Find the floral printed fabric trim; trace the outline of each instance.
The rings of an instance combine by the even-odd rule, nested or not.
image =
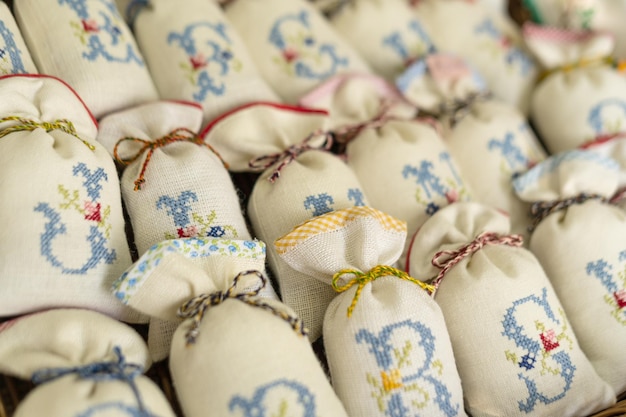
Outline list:
[[[576,367],[572,362],[569,352],[573,351],[573,344],[574,336],[568,327],[564,312],[560,308],[556,313],[547,300],[547,289],[543,288],[540,295],[533,294],[514,301],[512,307],[508,308],[501,322],[503,327],[502,335],[514,343],[516,348],[512,350],[506,350],[503,357],[514,364],[519,371],[517,375],[524,383],[528,392],[528,398],[518,401],[519,410],[527,414],[535,412],[537,406],[541,403],[546,405],[564,399],[571,387],[576,374]],[[550,392],[542,392],[546,387],[550,387]],[[532,327],[527,324],[533,323]]]
[[[377,221],[384,229],[394,231],[400,233],[406,233],[406,223],[373,208],[365,206],[356,206],[350,208],[334,211],[307,221],[297,227],[291,232],[275,242],[275,246],[279,254],[284,254],[301,242],[314,236],[343,228],[350,222],[363,218],[371,218]]]
[[[558,169],[563,164],[574,161],[586,161],[612,171],[620,171],[620,166],[617,162],[610,158],[606,157],[594,152],[579,150],[571,150],[555,155],[538,164],[526,173],[514,178],[513,183],[514,189],[519,193],[524,192],[529,186],[534,185],[544,176],[552,173]]]
[[[81,56],[90,61],[96,61],[99,57],[109,62],[124,63],[134,63],[142,68],[145,64],[136,49],[125,37],[123,29],[125,25],[114,1],[108,0],[58,0],[58,5],[67,5],[74,11],[78,19],[70,21],[70,25],[74,30],[75,35],[86,49]],[[94,11],[87,7],[92,6],[101,5],[98,10]]]
[[[274,61],[287,75],[298,77],[319,80],[324,80],[336,74],[340,67],[347,67],[349,63],[348,59],[339,55],[336,50],[336,46],[329,43],[320,43],[315,39],[314,30],[311,26],[309,13],[303,10],[297,13],[289,14],[279,18],[272,26],[268,41],[280,51],[280,55],[274,57]]]
[[[379,368],[375,373],[366,372],[367,383],[372,387],[371,397],[375,399],[378,410],[386,416],[403,417],[414,416],[416,410],[437,407],[443,415],[450,417],[458,415],[461,404],[452,400],[452,394],[441,379],[444,364],[440,360],[435,358],[436,348],[436,340],[430,328],[419,321],[405,320],[385,327],[376,334],[366,329],[359,330],[355,336],[357,344],[366,344],[369,348],[369,353],[374,355]],[[400,346],[394,342],[401,342]]]
[[[626,249],[619,253],[617,261],[622,265],[616,267],[617,263],[611,264],[602,258],[588,263],[586,267],[586,271],[587,275],[592,276],[598,279],[606,289],[607,293],[604,297],[605,302],[612,308],[611,314],[617,321],[621,325],[626,326]]]
[[[278,380],[268,383],[256,389],[252,397],[248,399],[240,395],[233,396],[229,403],[229,409],[233,415],[248,417],[317,417],[316,404],[315,395],[303,384],[295,380],[283,379]]]
[[[266,246],[262,241],[253,241],[207,238],[187,238],[181,239],[167,240],[154,245],[128,270],[113,284],[112,289],[116,297],[126,305],[131,297],[137,292],[143,283],[159,265],[161,261],[170,254],[175,253],[191,259],[212,256],[224,256],[253,259],[265,256]]]

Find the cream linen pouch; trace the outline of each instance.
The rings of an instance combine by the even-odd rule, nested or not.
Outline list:
[[[0,373],[24,379],[29,379],[37,385],[21,400],[13,416],[18,417],[44,416],[49,417],[93,417],[97,416],[118,417],[140,416],[147,417],[174,417],[175,415],[163,393],[152,380],[142,374],[151,364],[144,340],[134,329],[111,318],[89,310],[73,309],[57,309],[20,317],[0,324]]]
[[[441,210],[425,223],[415,236],[410,259],[410,276],[435,277],[433,283],[437,288],[434,297],[444,314],[462,384],[467,412],[473,416],[512,416],[516,415],[583,416],[605,409],[615,402],[615,391],[600,378],[578,344],[575,333],[549,280],[536,257],[522,246],[519,235],[509,235],[510,225],[507,217],[495,210],[476,203],[457,203]]]
[[[225,14],[246,44],[255,64],[272,89],[286,102],[294,103],[305,93],[322,81],[338,73],[357,72],[370,72],[368,66],[353,48],[340,36],[334,30],[323,16],[305,0],[235,0],[225,7]]]
[[[329,305],[324,318],[324,345],[334,388],[351,416],[407,415],[407,413],[431,416],[465,416],[461,385],[443,315],[438,305],[427,292],[430,287],[392,266],[403,251],[407,224],[371,207],[352,207],[323,215],[303,223],[275,242],[279,254],[290,266],[332,287],[340,293]]]
[[[561,30],[548,27],[540,27],[527,22],[524,27],[524,37],[529,48],[536,56],[545,71],[541,79],[533,92],[531,119],[539,135],[550,152],[554,154],[574,149],[601,136],[624,131],[626,127],[626,78],[613,67],[610,56],[614,47],[614,39],[609,33]]]
[[[15,74],[34,74],[38,72],[27,48],[21,33],[8,5],[4,2],[0,2],[0,75]]]
[[[13,7],[16,19],[31,54],[40,72],[61,78],[77,91],[97,119],[111,112],[156,99],[158,95],[150,75],[130,30],[119,13],[114,0],[14,0]]]
[[[328,117],[325,111],[265,103],[257,103],[240,108],[209,125],[204,135],[205,142],[215,147],[234,172],[263,171],[254,184],[248,203],[247,210],[255,236],[265,242],[272,242],[304,221],[330,211],[355,206],[367,205],[367,201],[360,184],[352,170],[337,156],[327,151],[333,142],[327,131]],[[268,250],[268,264],[278,284],[282,301],[295,311],[309,329],[310,341],[315,341],[322,333],[323,316],[329,302],[335,295],[334,291],[326,285],[291,268],[281,260],[272,245]]]
[[[414,12],[433,42],[437,50],[455,54],[464,58],[484,77],[489,89],[497,98],[518,109],[524,115],[528,114],[531,107],[530,99],[538,72],[537,66],[533,58],[526,50],[519,28],[508,16],[494,12],[480,2],[461,0],[403,0],[409,3],[415,3]]]
[[[219,155],[209,146],[204,143],[197,133],[202,123],[202,111],[200,107],[190,102],[158,101],[108,115],[101,120],[98,138],[115,157],[117,161],[127,165],[121,177],[122,196],[133,228],[134,240],[140,256],[153,245],[163,240],[190,237],[218,237],[244,239],[251,239],[242,211],[238,195],[229,173]],[[148,342],[153,360],[162,360],[169,354],[171,338],[178,324],[151,319]],[[263,292],[264,296],[277,298],[272,286],[267,286]]]
[[[362,56],[375,72],[389,81],[393,81],[413,60],[426,54],[434,51],[434,47],[427,33],[406,2],[401,1],[377,0],[357,0],[347,2],[334,13],[329,16],[329,20],[334,29]]]
[[[96,142],[97,124],[81,100],[67,84],[53,77],[28,75],[12,75],[0,79],[0,166],[4,173],[0,186],[0,195],[3,202],[0,212],[0,222],[3,226],[0,235],[0,317],[16,315],[54,307],[80,307],[93,309],[119,319],[134,322],[143,320],[112,297],[107,288],[132,262],[126,234],[119,183],[114,163],[104,147]]]
[[[534,252],[550,278],[583,349],[599,375],[611,385],[618,395],[626,391],[626,361],[623,348],[626,344],[626,212],[608,202],[618,189],[626,171],[614,160],[591,151],[574,150],[555,155],[515,180],[515,187],[521,198],[532,203],[536,217],[529,245],[530,250]]]
[[[326,109],[330,114],[331,124],[336,140],[344,142],[347,164],[355,173],[371,206],[407,223],[408,235],[412,236],[421,225],[440,208],[457,201],[471,200],[471,192],[466,185],[457,166],[440,134],[438,123],[432,117],[420,118],[415,107],[403,99],[397,90],[383,79],[372,75],[360,75],[352,74],[335,76],[301,99],[300,103],[307,106]],[[405,267],[407,242],[397,264],[401,269]]]
[[[185,0],[184,5],[172,0],[151,0],[146,7],[131,8],[134,34],[162,99],[193,101],[202,105],[204,113],[203,124],[207,124],[213,118],[231,109],[252,101],[277,101],[278,97],[270,88],[260,74],[239,34],[226,18],[218,3],[210,0]],[[132,2],[118,0],[118,4],[127,3],[125,11]]]
[[[514,192],[511,182],[514,174],[525,171],[531,166],[545,158],[545,152],[523,116],[516,108],[490,96],[480,76],[460,57],[450,54],[431,54],[414,63],[396,82],[405,97],[419,108],[438,117],[444,128],[443,136],[446,144],[475,200],[489,206],[497,208],[510,215],[513,233],[524,233],[528,220],[528,205],[520,200]]]
[[[342,417],[346,415],[313,351],[301,322],[288,307],[275,300],[258,297],[258,292],[267,282],[261,272],[265,259],[265,244],[259,241],[246,241],[211,238],[190,238],[166,241],[156,245],[143,255],[137,262],[117,283],[115,291],[128,305],[161,320],[172,320],[179,316],[179,326],[174,335],[169,362],[173,383],[186,417],[275,415],[312,416],[322,415]]]

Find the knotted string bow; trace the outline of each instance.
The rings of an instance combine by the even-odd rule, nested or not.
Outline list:
[[[269,168],[274,165],[278,164],[268,179],[272,184],[280,177],[282,169],[295,160],[300,155],[305,152],[312,150],[319,150],[330,151],[333,141],[332,132],[327,132],[319,129],[307,136],[301,143],[293,145],[283,151],[255,158],[249,161],[249,167],[255,169],[264,170]],[[322,142],[315,143],[316,138],[318,141],[320,136],[324,137]]]
[[[124,137],[117,142],[114,148],[113,153],[115,160],[124,165],[128,165],[138,160],[146,151],[147,154],[138,177],[134,182],[135,186],[133,190],[138,191],[145,182],[145,173],[148,165],[155,150],[176,142],[188,142],[199,146],[203,146],[207,148],[217,156],[225,167],[228,168],[228,166],[224,161],[219,153],[210,145],[204,142],[202,138],[189,129],[185,128],[177,128],[168,134],[153,141],[130,137]],[[123,158],[119,156],[119,148],[121,144],[128,141],[141,144],[142,145],[136,153],[128,158]]]
[[[191,326],[185,334],[187,345],[194,344],[199,334],[199,326],[207,310],[221,304],[225,301],[231,299],[240,301],[254,307],[260,308],[270,312],[290,324],[294,331],[303,336],[307,335],[308,331],[300,319],[274,307],[264,301],[258,296],[260,292],[267,284],[267,279],[260,271],[254,270],[247,270],[236,275],[231,286],[225,291],[219,291],[209,294],[202,294],[191,299],[183,304],[179,309],[177,313],[178,317],[185,319],[191,319]],[[259,286],[247,292],[237,292],[237,286],[240,278],[246,275],[256,275],[260,281]]]
[[[491,98],[491,94],[484,92],[476,92],[470,94],[463,99],[453,99],[442,102],[439,106],[438,113],[433,116],[437,118],[448,117],[450,121],[450,126],[453,127],[465,117],[476,103],[487,101]]]
[[[610,203],[609,199],[600,195],[596,194],[581,193],[581,194],[570,198],[552,201],[541,201],[532,203],[530,209],[531,216],[533,217],[533,222],[528,228],[528,232],[533,232],[540,222],[553,213],[567,208],[576,204],[582,204],[589,200],[597,200],[603,203]]]
[[[467,257],[470,256],[488,245],[505,245],[515,247],[521,247],[523,243],[523,237],[517,234],[509,235],[501,235],[491,232],[483,232],[476,237],[473,241],[466,245],[462,246],[456,250],[445,250],[437,252],[431,260],[432,265],[440,269],[440,271],[436,278],[431,282],[435,290],[432,294],[437,290],[443,278],[448,271]]]
[[[41,384],[49,382],[68,375],[77,375],[79,379],[101,382],[115,380],[127,383],[130,387],[135,395],[138,407],[144,417],[154,417],[146,409],[135,381],[136,377],[143,374],[143,367],[139,365],[127,363],[123,355],[120,347],[116,346],[112,349],[116,359],[112,361],[105,361],[88,364],[83,366],[51,368],[38,371],[32,374],[31,381],[35,384]]]
[[[332,288],[337,292],[341,293],[351,288],[352,286],[357,285],[356,291],[350,306],[347,311],[347,316],[350,318],[359,299],[363,288],[369,283],[374,281],[378,278],[388,276],[395,276],[399,278],[413,283],[430,292],[434,291],[434,287],[412,277],[405,272],[390,266],[382,265],[378,265],[366,273],[360,271],[355,269],[344,269],[334,274],[332,280]],[[343,276],[351,273],[354,277],[349,280],[346,284],[340,286],[339,281]]]
[[[15,121],[19,123],[0,130],[0,138],[1,138],[15,132],[26,131],[33,131],[39,128],[43,129],[47,132],[50,132],[54,130],[60,130],[77,138],[91,150],[95,150],[95,146],[83,139],[79,137],[77,132],[72,122],[66,119],[57,119],[52,122],[39,122],[17,116],[10,116],[0,119],[0,124],[11,121]]]

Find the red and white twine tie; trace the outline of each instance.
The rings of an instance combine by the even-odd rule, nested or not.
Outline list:
[[[468,244],[463,246],[456,250],[445,250],[437,252],[432,259],[431,264],[440,269],[439,273],[432,283],[435,288],[434,294],[438,288],[443,278],[448,271],[464,259],[488,245],[505,245],[515,247],[521,247],[523,243],[523,237],[517,234],[509,235],[501,235],[491,232],[483,232]]]

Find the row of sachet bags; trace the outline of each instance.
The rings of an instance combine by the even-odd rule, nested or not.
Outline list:
[[[344,287],[353,313],[366,301],[360,290],[372,287],[376,278],[388,277],[395,282],[406,281],[415,286],[416,280],[400,270],[407,270],[412,276],[429,277],[446,274],[453,266],[490,242],[500,246],[518,246],[521,239],[493,225],[479,226],[486,215],[476,214],[484,211],[501,216],[486,207],[453,202],[469,199],[470,195],[447,148],[450,142],[440,140],[442,132],[432,117],[440,116],[447,132],[458,130],[464,123],[484,129],[480,124],[490,124],[488,109],[498,108],[490,98],[479,94],[467,95],[467,103],[455,102],[456,108],[444,108],[446,115],[426,114],[430,117],[415,117],[415,103],[403,97],[381,79],[372,76],[336,77],[321,85],[320,89],[308,95],[300,102],[328,108],[326,112],[307,108],[267,103],[248,104],[210,122],[201,134],[197,134],[205,116],[201,108],[188,103],[158,102],[142,105],[100,119],[100,128],[77,95],[62,82],[50,77],[5,77],[2,82],[7,109],[3,109],[3,146],[16,146],[16,151],[6,149],[7,172],[19,173],[33,161],[26,160],[24,165],[15,157],[21,154],[27,158],[33,154],[20,148],[29,145],[36,154],[42,138],[53,145],[42,157],[47,161],[56,161],[60,166],[37,166],[42,172],[28,176],[33,196],[25,199],[23,190],[12,207],[18,209],[5,212],[28,214],[24,224],[33,224],[32,241],[11,242],[12,251],[8,251],[4,276],[10,278],[2,305],[7,308],[1,315],[23,314],[29,311],[62,306],[93,308],[125,321],[144,322],[151,317],[149,342],[153,359],[162,359],[170,353],[170,343],[181,320],[176,318],[177,306],[200,296],[192,303],[192,323],[198,323],[206,308],[229,298],[254,299],[257,294],[270,301],[255,301],[254,305],[263,304],[265,309],[286,320],[300,330],[301,322],[292,314],[273,305],[276,297],[270,287],[259,288],[253,284],[239,292],[229,287],[242,270],[235,270],[225,281],[213,288],[189,291],[183,291],[164,314],[133,300],[142,299],[141,292],[137,293],[137,284],[146,280],[137,278],[159,264],[164,253],[179,252],[190,258],[205,258],[207,253],[236,254],[258,251],[263,245],[250,239],[232,184],[225,169],[225,160],[233,170],[263,170],[250,201],[248,212],[257,236],[267,242],[275,242],[279,246],[270,245],[268,258],[279,285],[283,301],[295,310],[311,330],[310,338],[315,340],[328,325],[322,326],[328,305],[335,296],[335,291]],[[620,139],[606,136],[596,140],[602,146],[593,146],[593,153],[578,151],[557,155],[539,164],[526,174],[516,176],[514,189],[529,202],[534,202],[534,212],[540,219],[557,210],[562,210],[550,218],[567,215],[568,221],[578,207],[590,207],[599,202],[619,218],[611,228],[611,216],[594,215],[609,223],[596,231],[606,242],[591,241],[573,252],[571,239],[564,238],[558,221],[542,239],[540,230],[547,220],[538,224],[530,245],[553,281],[571,279],[572,273],[595,280],[590,285],[597,292],[600,287],[603,304],[594,306],[601,310],[608,306],[613,320],[623,322],[624,306],[623,274],[618,267],[624,263],[623,247],[616,249],[620,242],[619,227],[621,212],[606,204],[617,199],[623,180],[620,176]],[[541,327],[535,315],[530,322],[536,329],[536,341],[520,333],[523,329],[514,324],[516,307],[510,307],[505,318],[497,318],[495,325],[481,324],[476,330],[476,316],[469,328],[466,322],[460,327],[471,330],[472,335],[485,327],[490,330],[505,326],[488,337],[477,334],[471,337],[487,339],[489,348],[494,348],[493,335],[505,336],[527,354],[500,347],[510,366],[517,382],[524,387],[525,401],[502,397],[501,401],[518,412],[525,410],[537,412],[537,403],[557,408],[546,408],[546,413],[586,414],[610,405],[616,393],[625,391],[623,383],[613,381],[616,377],[607,376],[606,371],[597,371],[604,380],[611,380],[612,394],[607,395],[608,391],[594,392],[592,404],[569,403],[571,397],[564,395],[572,389],[574,368],[589,370],[585,365],[567,366],[570,356],[557,352],[561,340],[572,340],[571,349],[578,349],[576,338]],[[420,371],[404,378],[400,369],[416,359],[408,357],[412,344],[410,340],[401,342],[406,359],[399,360],[400,351],[389,346],[389,358],[401,361],[398,365],[381,358],[378,381],[375,373],[366,373],[367,398],[376,398],[376,408],[364,407],[370,412],[425,406],[423,401],[402,399],[401,392],[418,393],[426,398],[425,389],[414,380],[421,380]],[[371,212],[367,209],[349,208],[370,206],[381,208],[406,222],[408,231],[402,236],[403,246],[397,258],[392,255],[365,255],[360,247],[373,244],[363,235],[357,243],[346,244],[357,237],[351,232],[337,243],[323,236],[326,232],[342,228],[347,231],[361,226],[353,220],[361,218],[379,219],[384,228],[402,232],[398,222],[379,212]],[[128,209],[138,250],[144,256],[136,265],[140,273],[133,277],[132,268],[115,283],[115,295],[134,309],[126,310],[108,294],[110,285],[131,263],[124,237],[117,177],[109,155],[113,155],[118,162],[127,166],[121,180],[121,194]],[[426,233],[426,220],[444,206],[449,204],[462,213],[447,210],[453,222],[467,223],[466,235],[443,242],[429,242],[437,249],[430,254],[415,232]],[[489,150],[502,149],[499,159],[490,158],[499,169],[492,170],[487,177],[491,182],[495,176],[499,183],[496,194],[502,194],[502,189],[512,193],[510,178],[512,171],[503,168],[520,153],[514,145],[515,135],[505,131],[501,143],[495,139],[483,140]],[[312,259],[299,261],[296,248],[309,239],[312,245],[320,239],[336,258],[339,252],[342,260],[328,268],[335,269],[330,278],[321,279],[319,270],[305,265]],[[447,85],[462,86],[461,92],[478,78],[456,58],[434,54],[421,64],[423,75],[441,74],[436,67],[453,68],[443,73],[457,77]],[[605,349],[620,345],[621,341],[616,339],[620,329],[612,327],[598,340],[597,323],[601,318],[595,314],[588,338],[581,346],[595,368],[607,355],[606,351],[590,353],[593,347]],[[519,369],[533,370],[544,377],[547,372],[558,376],[562,390],[549,394],[541,391],[542,384],[528,375],[518,374]],[[257,384],[258,390],[250,389],[256,399],[276,386],[291,392],[306,392],[302,385],[287,378],[279,378],[277,383]],[[476,400],[469,400],[468,410],[474,415],[481,415],[481,405],[491,406],[493,393],[510,383],[496,378],[497,385],[487,385],[491,391],[475,386],[483,395],[479,406],[472,405]],[[562,293],[558,297],[572,299],[570,307],[566,309],[569,321],[574,313],[592,316],[595,310],[585,304],[585,309],[580,312],[581,294],[590,291],[577,289],[574,294]],[[463,366],[456,357],[456,364],[462,377],[465,398],[479,398],[466,386],[484,383],[479,375],[476,384],[469,382],[476,377],[474,368],[468,376],[464,366],[469,365],[470,355],[466,353]],[[348,169],[344,161],[320,150],[329,149],[334,141],[344,142]],[[445,81],[438,80],[423,83],[426,90],[412,96],[423,97],[430,90],[445,91]],[[325,340],[336,392],[342,392],[339,374],[334,368],[327,335]],[[534,303],[542,307],[548,303],[531,296],[515,301],[508,300],[511,305]],[[518,128],[529,136],[527,148],[535,149],[532,136],[524,124],[509,123],[508,129]],[[177,292],[171,286],[163,284],[164,297],[158,297],[157,310],[163,307],[161,302]],[[578,220],[576,227],[568,226],[568,233],[580,240],[584,220]],[[490,153],[474,151],[482,169],[486,171]],[[297,224],[319,215],[320,221],[307,224],[285,236]],[[381,337],[399,326],[379,324]],[[584,382],[599,390],[603,385],[596,380],[588,379]],[[482,308],[478,309],[491,320],[499,314]],[[438,394],[443,390],[429,376],[425,376]],[[606,367],[617,373],[618,362],[612,359]],[[431,259],[426,266],[435,270],[419,269],[419,263],[425,259]],[[455,341],[454,332],[446,329],[443,337]],[[551,351],[560,367],[549,367]],[[6,184],[10,196],[18,192],[14,185]],[[446,401],[435,401],[439,410],[446,409]],[[441,305],[444,284],[435,301]],[[411,91],[419,91],[422,81],[417,81]],[[546,307],[546,315],[553,318],[560,313],[548,313],[551,307]],[[354,261],[349,251],[360,248]],[[353,407],[344,400],[345,408],[354,413]],[[473,343],[470,354],[482,346]],[[612,161],[604,156],[609,153],[618,158]],[[541,369],[534,363],[541,354]],[[515,292],[508,284],[503,293]],[[554,286],[561,292],[567,291],[563,285]],[[404,182],[404,186],[393,190],[386,190]],[[563,317],[559,323],[570,331]],[[554,385],[552,380],[546,385],[549,392]],[[89,44],[100,45],[94,38],[90,38]],[[314,258],[327,260],[333,258],[324,255]],[[234,378],[237,384],[241,383],[240,373]],[[188,307],[179,312],[183,317],[187,314]],[[398,270],[385,264],[402,265]],[[246,340],[244,350],[249,350],[251,344]],[[251,365],[245,368],[253,371],[259,367]],[[454,157],[462,162],[463,152]],[[373,346],[381,343],[370,337]],[[29,143],[36,135],[39,143]],[[259,282],[266,280],[254,272]],[[357,356],[358,364],[362,364],[363,356]],[[506,119],[497,114],[498,123]],[[61,279],[65,288],[57,288]],[[434,288],[426,287],[431,294],[435,293]],[[496,299],[501,298],[500,291],[496,290]],[[223,241],[219,238],[244,239]],[[554,310],[560,312],[558,300]],[[590,258],[582,260],[581,252]],[[269,376],[259,368],[262,377]],[[34,293],[36,287],[41,289],[40,294]],[[39,266],[32,260],[39,257]],[[41,184],[31,178],[43,179]],[[171,240],[152,247],[165,239]],[[581,341],[580,330],[575,335]],[[490,363],[493,355],[487,352]],[[472,174],[470,169],[462,174]],[[225,415],[221,410],[215,415]],[[590,68],[576,69],[583,72]],[[481,142],[474,142],[472,149]],[[107,151],[101,151],[100,143]],[[471,365],[477,360],[471,357]],[[462,294],[469,294],[466,288]]]

